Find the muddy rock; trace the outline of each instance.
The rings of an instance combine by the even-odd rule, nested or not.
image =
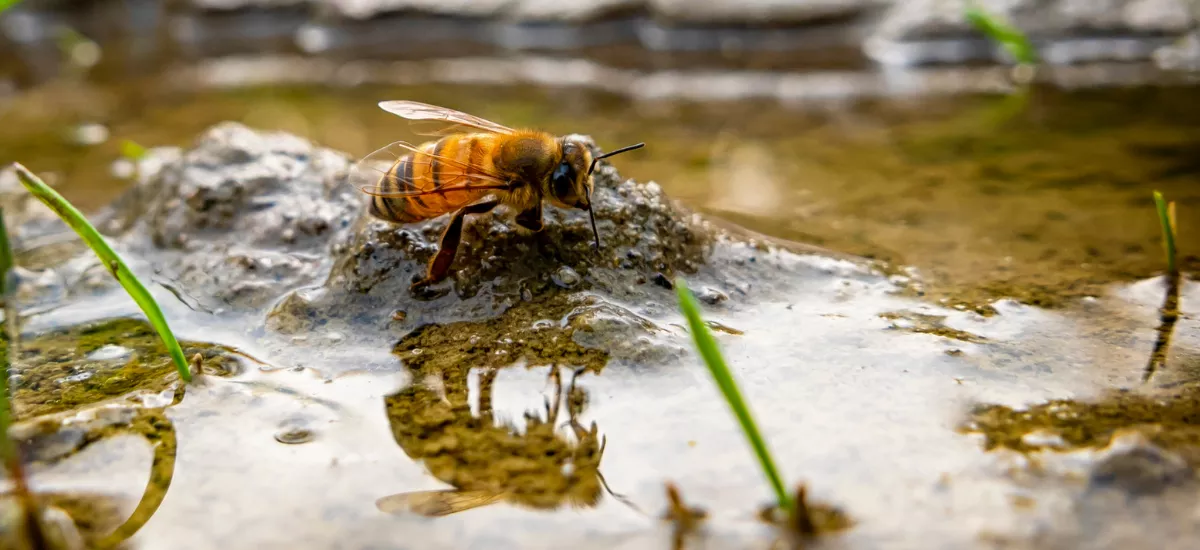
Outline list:
[[[407,325],[478,320],[494,316],[521,302],[537,301],[561,291],[589,291],[619,300],[644,301],[650,293],[660,294],[646,284],[657,272],[692,273],[699,268],[711,239],[689,216],[668,203],[659,186],[620,179],[612,166],[601,166],[596,173],[595,213],[603,247],[596,251],[587,212],[544,206],[545,226],[541,232],[529,233],[511,221],[512,213],[502,207],[490,214],[468,217],[450,278],[422,292],[412,293],[409,286],[425,273],[449,216],[411,225],[393,225],[362,214],[350,234],[333,245],[338,254],[325,288],[291,294],[272,314],[275,328],[311,329],[310,324],[289,322],[286,317],[307,319],[346,318],[349,311],[356,321],[376,324],[389,322],[395,309],[405,309]]]
[[[1117,0],[1106,2],[1079,0],[1024,0],[1012,1],[984,0],[978,4],[988,12],[1007,19],[1030,36],[1046,62],[1067,63],[1080,61],[1146,59],[1156,50],[1190,28],[1197,16],[1189,10],[1187,0]],[[987,41],[965,18],[961,3],[932,0],[896,2],[879,23],[866,44],[867,54],[879,61],[909,64],[932,62],[958,62],[974,59],[1004,57],[1001,49]],[[943,46],[925,48],[917,47],[924,42]],[[944,47],[951,42],[956,43],[954,48]]]
[[[180,291],[197,299],[208,309],[252,309],[262,307],[288,290],[317,280],[327,267],[329,241],[346,232],[361,209],[361,194],[346,183],[344,175],[350,159],[286,133],[257,132],[236,123],[223,123],[208,129],[193,146],[140,183],[123,202],[144,213],[121,241],[153,264],[161,276],[174,282]]]
[[[669,285],[654,284],[657,277],[669,282],[680,275],[695,279],[714,296],[724,296],[725,308],[751,289],[762,289],[781,281],[769,248],[733,238],[668,200],[658,185],[622,178],[612,165],[602,164],[595,173],[594,211],[602,245],[597,252],[587,212],[544,205],[544,228],[535,234],[518,227],[503,206],[488,214],[468,217],[449,278],[420,292],[409,289],[436,253],[448,216],[415,224],[395,225],[361,214],[348,234],[333,243],[334,262],[325,284],[291,291],[269,312],[265,327],[274,334],[291,335],[298,346],[325,340],[319,335],[337,333],[340,345],[375,348],[381,335],[394,343],[394,351],[408,367],[420,372],[451,369],[458,365],[502,367],[525,360],[526,364],[600,368],[612,361],[637,366],[661,365],[686,353],[686,333],[650,320],[676,315],[676,297]]]
[[[545,0],[495,0],[445,3],[434,0],[326,0],[325,4],[331,9],[347,17],[358,19],[367,18],[393,12],[413,11],[417,12],[468,17],[491,17],[520,20],[571,21],[583,21],[593,19],[616,11],[638,7],[640,0],[583,0],[576,2],[557,2]]]
[[[742,23],[746,22],[765,23],[791,22],[796,23],[812,22],[828,19],[858,15],[883,5],[890,4],[890,0],[807,0],[799,1],[777,0],[757,0],[748,2],[732,0],[712,0],[699,2],[686,0],[649,0],[648,4],[655,15],[669,20],[699,23]]]
[[[1157,65],[1164,70],[1179,71],[1200,72],[1200,30],[1189,34],[1170,45],[1162,47],[1154,53],[1154,60]]]
[[[781,22],[800,23],[859,14],[867,10],[890,2],[886,0],[756,0],[752,1],[720,0],[687,1],[683,0],[582,0],[570,2],[547,0],[494,0],[463,2],[449,2],[434,0],[192,0],[192,5],[211,10],[228,10],[254,8],[283,8],[301,5],[314,5],[349,18],[364,19],[399,12],[411,12],[468,17],[484,17],[523,21],[585,22],[623,13],[648,12],[659,19],[674,22],[709,23]]]
[[[1184,459],[1144,440],[1138,440],[1136,444],[1128,445],[1115,450],[1093,468],[1090,477],[1091,485],[1098,487],[1113,487],[1127,492],[1133,495],[1148,495],[1160,493],[1170,486],[1181,484],[1193,477],[1192,471]]]

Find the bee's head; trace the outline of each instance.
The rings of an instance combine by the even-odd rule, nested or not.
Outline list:
[[[598,160],[641,147],[644,143],[626,147],[595,157],[591,153],[589,148],[582,141],[568,137],[562,140],[562,160],[551,175],[549,201],[559,207],[584,209],[589,212],[596,241],[596,248],[600,247],[598,232],[596,228],[591,199],[593,189],[592,174]]]

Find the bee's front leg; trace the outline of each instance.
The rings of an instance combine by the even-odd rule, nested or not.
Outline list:
[[[536,205],[517,214],[515,218],[516,223],[520,226],[535,232],[541,231],[544,227],[543,218],[543,210],[540,200]]]
[[[461,240],[462,228],[465,216],[469,214],[480,214],[489,212],[499,204],[499,200],[489,200],[464,207],[456,212],[442,234],[438,253],[429,264],[425,278],[412,284],[409,290],[415,292],[445,279],[450,273],[450,268]]]

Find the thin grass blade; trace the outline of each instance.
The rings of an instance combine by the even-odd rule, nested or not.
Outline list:
[[[701,316],[699,304],[682,279],[681,277],[674,282],[681,309],[687,319],[696,346],[715,381],[738,420],[776,494],[780,508],[786,511],[792,510],[793,505],[763,438],[760,433],[716,342]]]
[[[160,336],[173,360],[182,379],[186,382],[190,382],[192,378],[187,361],[180,346],[157,303],[149,292],[100,234],[75,207],[31,172],[19,163],[13,163],[20,181],[31,193],[58,214],[89,246],[140,307]]]
[[[968,1],[964,9],[964,14],[967,20],[978,30],[1003,47],[1021,64],[1030,65],[1037,64],[1038,56],[1036,49],[1021,30],[999,17],[985,11],[974,2]]]
[[[121,155],[122,157],[132,161],[136,161],[140,160],[146,156],[147,150],[139,144],[131,140],[126,139],[121,142],[120,147]]]
[[[1174,203],[1167,204],[1162,194],[1155,190],[1153,194],[1160,223],[1162,227],[1164,246],[1169,273],[1174,276],[1178,273],[1176,259],[1177,255],[1176,244],[1176,229],[1174,221]]]
[[[6,464],[15,457],[15,451],[11,441],[8,437],[8,430],[11,423],[11,410],[10,394],[8,386],[11,346],[6,346],[3,361],[0,361],[0,457]],[[3,209],[0,207],[0,295],[4,301],[6,331],[10,328],[14,321],[10,315],[16,310],[9,301],[11,296],[7,286],[10,272],[14,265],[13,257],[3,216]]]

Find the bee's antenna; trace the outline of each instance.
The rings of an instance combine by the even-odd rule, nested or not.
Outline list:
[[[627,146],[598,156],[593,159],[588,171],[589,176],[592,174],[599,160],[644,147],[646,143],[638,143],[633,145]],[[596,224],[592,202],[590,195],[590,190],[585,185],[585,193],[588,203],[588,211],[595,238],[596,249],[600,250],[600,243],[598,231]]]
[[[589,169],[588,174],[590,175],[593,171],[599,160],[617,155],[618,154],[641,148],[645,146],[645,143],[638,143],[633,145],[627,146],[601,155],[594,158]]]
[[[589,215],[594,234],[597,252],[600,250],[600,243],[598,231],[596,224],[592,201],[590,195],[590,189],[589,191],[585,185],[585,195],[587,198]]]

